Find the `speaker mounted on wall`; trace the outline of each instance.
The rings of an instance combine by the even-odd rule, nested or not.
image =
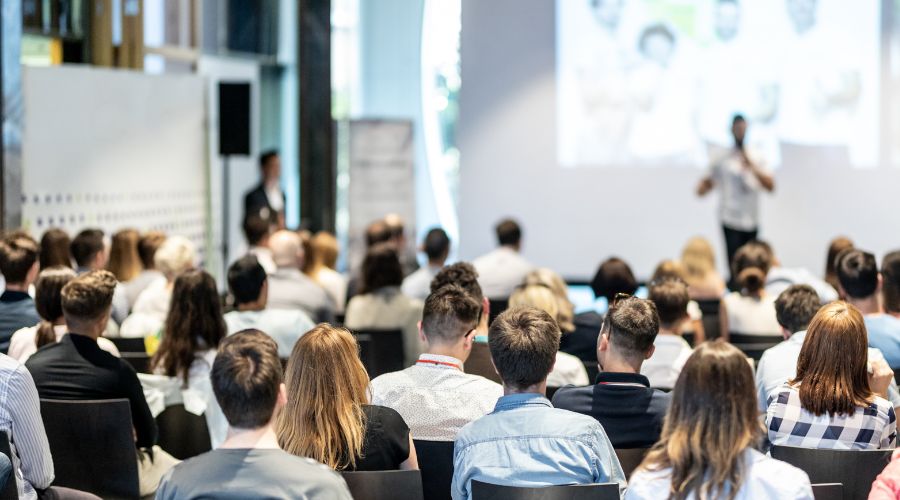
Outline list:
[[[250,136],[250,106],[251,86],[250,82],[219,82],[218,87],[219,134],[219,155],[224,156],[247,156],[251,155]]]

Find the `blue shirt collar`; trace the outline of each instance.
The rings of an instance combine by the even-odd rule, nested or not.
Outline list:
[[[516,394],[506,395],[499,398],[495,406],[494,413],[521,408],[527,406],[547,407],[552,408],[552,404],[543,394],[533,393],[520,393]]]

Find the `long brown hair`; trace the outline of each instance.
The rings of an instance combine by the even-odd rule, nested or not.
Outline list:
[[[639,468],[653,471],[672,468],[669,498],[682,500],[694,494],[696,498],[735,498],[744,480],[744,451],[758,442],[763,430],[757,418],[757,403],[752,372],[743,353],[730,344],[718,340],[704,343],[697,347],[684,366],[675,385],[660,439],[647,455]]]
[[[41,271],[35,283],[35,308],[42,321],[38,324],[35,340],[36,348],[55,342],[54,322],[63,317],[61,301],[61,289],[77,275],[70,267],[54,266]]]
[[[115,233],[112,238],[109,261],[107,265],[107,269],[114,274],[119,282],[128,282],[137,276],[142,271],[142,266],[138,251],[138,244],[140,236],[137,230],[131,229],[124,229]]]
[[[303,335],[294,346],[286,370],[287,403],[278,418],[277,429],[279,442],[283,449],[295,455],[309,457],[338,470],[354,468],[362,453],[366,425],[363,407],[367,402],[368,375],[359,359],[357,342],[348,330],[323,323]]]
[[[835,238],[830,242],[826,258],[825,273],[825,281],[831,285],[836,291],[839,287],[839,280],[837,274],[837,256],[843,251],[854,247],[853,242],[847,237],[840,236]]]
[[[867,334],[863,316],[854,306],[842,301],[835,301],[821,308],[811,321],[798,358],[796,376],[790,384],[799,384],[799,396],[803,408],[817,416],[827,413],[831,415],[852,414],[858,406],[868,406],[873,396],[869,386],[867,369],[868,347]]]
[[[160,368],[165,375],[171,377],[182,377],[187,386],[190,367],[194,360],[197,351],[217,348],[227,332],[215,281],[209,273],[201,270],[190,270],[178,276],[175,280],[168,314],[161,343],[151,362],[152,369]]]
[[[52,228],[45,231],[41,238],[39,260],[41,270],[42,269],[59,266],[72,268],[72,257],[70,251],[70,247],[71,241],[69,236],[64,230],[57,228]]]

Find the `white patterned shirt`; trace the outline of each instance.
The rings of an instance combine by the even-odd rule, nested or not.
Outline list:
[[[459,430],[468,423],[490,413],[503,393],[502,387],[498,384],[480,376],[463,373],[462,362],[456,358],[426,353],[421,355],[415,365],[400,371],[382,375],[371,381],[372,404],[390,407],[399,413],[406,422],[414,439],[433,441],[454,441]]]

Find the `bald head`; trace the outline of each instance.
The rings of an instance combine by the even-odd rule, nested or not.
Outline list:
[[[292,267],[297,268],[301,267],[303,258],[303,250],[300,238],[297,234],[291,231],[283,230],[279,230],[270,237],[269,246],[272,253],[273,259],[277,267]]]

